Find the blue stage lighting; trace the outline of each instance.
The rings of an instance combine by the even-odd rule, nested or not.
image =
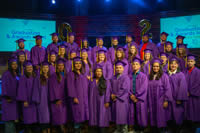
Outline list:
[[[81,0],[76,0],[79,2],[81,2]]]
[[[51,0],[52,4],[56,4],[56,0]]]
[[[112,0],[105,0],[106,2],[110,2]]]

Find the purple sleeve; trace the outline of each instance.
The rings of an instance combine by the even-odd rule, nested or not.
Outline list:
[[[75,78],[73,72],[70,72],[67,76],[67,84],[68,96],[72,98],[77,98],[75,84],[75,80],[74,82]]]
[[[31,50],[31,60],[33,64],[33,65],[37,65],[38,63],[37,55],[35,53],[35,49],[33,48],[35,48],[34,46]]]
[[[50,77],[49,82],[49,98],[52,103],[53,101],[57,100],[55,95],[54,88],[54,82],[58,82],[54,80],[56,79],[54,78],[55,74],[54,74]]]
[[[161,80],[164,82],[162,82],[165,92],[164,96],[164,100],[168,101],[172,101],[172,93],[170,84],[168,75],[164,73],[162,76],[163,79]]]
[[[136,98],[144,102],[147,98],[147,94],[148,80],[147,76],[144,74],[140,77],[142,78],[138,80],[140,80],[138,83],[139,85],[137,89],[136,90],[136,95],[135,93]],[[137,82],[136,84],[137,87]],[[137,79],[135,80],[137,81]]]
[[[111,63],[109,62],[107,62],[106,67],[106,75],[105,79],[108,80],[110,80],[112,78],[113,74],[113,68]]]
[[[17,100],[20,101],[28,101],[28,100],[26,92],[26,81],[25,76],[22,76],[19,80],[19,84],[17,94]]]
[[[105,103],[109,103],[110,101],[111,92],[111,88],[110,81],[106,81],[106,85],[107,85],[105,99]]]
[[[38,76],[34,81],[33,90],[32,101],[36,103],[40,103],[40,90],[39,92],[40,86],[40,77]]]
[[[200,77],[200,70],[198,68],[194,68],[193,72],[191,72],[192,76],[191,74],[190,81],[191,79],[190,83],[189,88],[188,88],[191,95],[196,96],[198,96],[199,98],[200,94],[200,78],[196,78],[199,77]]]
[[[2,77],[2,96],[8,96],[7,91],[8,85],[9,87],[8,82],[9,80],[8,79],[7,72],[5,72]]]
[[[180,77],[180,81],[179,85],[180,85],[176,96],[176,100],[188,100],[188,96],[187,93],[188,91],[186,79],[184,74],[181,72],[182,74],[181,73],[179,79]]]

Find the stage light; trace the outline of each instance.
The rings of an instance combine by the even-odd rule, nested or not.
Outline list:
[[[164,1],[162,0],[157,0],[158,3],[162,3]]]
[[[81,0],[77,0],[77,2],[81,2]]]
[[[56,0],[51,0],[52,4],[56,4]]]
[[[110,2],[112,0],[105,0],[106,2]]]

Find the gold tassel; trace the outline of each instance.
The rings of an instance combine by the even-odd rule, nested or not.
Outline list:
[[[42,64],[40,67],[40,74],[42,74]]]
[[[50,62],[50,54],[48,54],[48,62]]]
[[[151,70],[150,69],[150,61],[149,64],[149,75]]]
[[[168,72],[169,70],[169,58],[168,60]]]
[[[92,72],[91,70],[91,72],[91,81],[93,81],[92,75],[93,77]]]
[[[166,47],[164,42],[164,44],[164,53],[166,51],[165,49]]]
[[[60,46],[59,48],[58,55],[60,55]]]
[[[21,65],[21,77],[23,74],[23,65]]]
[[[68,33],[67,31],[67,42],[69,42],[69,38]]]
[[[25,53],[25,60],[27,60],[27,53]]]
[[[185,64],[186,69],[187,67],[187,57],[186,55]]]
[[[98,48],[98,39],[96,39],[96,45]]]
[[[115,63],[113,67],[114,69],[114,76],[115,74]]]
[[[143,51],[143,61],[144,59],[144,49]]]
[[[73,65],[73,60],[72,63],[72,72],[74,70]]]

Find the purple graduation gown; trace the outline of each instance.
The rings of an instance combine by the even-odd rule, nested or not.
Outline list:
[[[168,69],[168,63],[166,63],[162,68],[163,72],[167,73]]]
[[[73,50],[74,50],[78,52],[79,48],[78,44],[75,42],[71,43],[73,44],[66,42],[64,44],[66,47],[66,54],[68,55],[72,49]]]
[[[128,43],[123,47],[126,49],[125,54],[126,57],[128,57],[128,54],[130,46],[129,47]],[[137,51],[139,51],[139,47],[137,43],[133,41],[132,44],[133,42],[136,47]]]
[[[187,70],[185,62],[185,59],[183,58],[179,58],[179,64],[181,72],[185,72]]]
[[[98,84],[96,84],[96,79],[95,79],[89,83],[89,124],[90,126],[107,127],[109,126],[110,111],[110,107],[106,108],[105,108],[104,104],[110,102],[110,83],[108,80],[106,83],[107,87],[105,92],[101,97],[100,93],[99,95]]]
[[[30,60],[30,52],[29,51],[25,49],[26,50],[22,50],[25,52],[26,56],[26,60]],[[19,49],[15,51],[15,53],[14,51],[12,55],[15,56],[17,56],[20,51],[23,51]]]
[[[108,59],[107,60],[111,62],[113,65],[115,61],[115,55],[116,49],[114,47],[110,47],[108,51]]]
[[[92,48],[90,47],[88,47],[88,52],[87,50],[88,58],[91,62],[92,60]],[[82,57],[80,55],[81,48],[78,48],[78,54],[77,52],[78,56]]]
[[[10,71],[7,71],[3,74],[2,79],[2,121],[18,120],[17,119],[19,118],[18,109],[18,102],[16,100],[17,93],[18,81],[18,77],[14,76],[13,77]],[[10,98],[12,101],[11,103],[7,102],[6,97]]]
[[[110,80],[112,78],[113,74],[113,68],[112,64],[108,61],[104,62],[98,63],[102,68],[103,72],[103,75],[106,80]],[[94,67],[95,69],[96,67],[97,62]]]
[[[55,73],[50,77],[49,82],[49,97],[51,109],[51,123],[54,125],[61,125],[66,123],[67,119],[67,114],[66,101],[67,95],[66,97],[65,83],[65,79],[66,79],[63,75],[60,83],[57,79],[56,73]],[[56,102],[57,100],[61,100],[63,102],[59,105],[57,105]]]
[[[164,45],[166,44],[161,44],[160,41],[157,45],[158,51],[161,52],[159,53],[164,52]]]
[[[187,120],[192,120],[194,122],[200,122],[200,114],[199,116],[200,110],[200,77],[199,79],[200,75],[200,71],[199,69],[195,67],[190,74],[187,70],[186,74],[185,72],[187,84],[188,86],[188,90],[190,95],[188,100],[186,104],[186,116]]]
[[[151,68],[150,61],[149,61],[145,64],[144,65],[142,69],[142,72],[148,76],[150,74]]]
[[[178,72],[175,74],[171,74],[173,75],[169,76],[169,79],[172,91],[172,95],[173,99],[171,105],[172,103],[172,119],[176,121],[176,123],[180,125],[182,122],[184,118],[184,108],[185,102],[188,100],[187,91],[188,93],[187,89],[187,85],[186,81],[185,76],[182,72]],[[177,99],[178,100],[182,102],[180,105],[176,104]]]
[[[66,73],[69,73],[72,69],[72,60],[67,60],[65,63],[65,69]]]
[[[89,116],[88,101],[88,82],[87,78],[83,74],[77,75],[75,75],[75,73],[71,71],[71,72],[68,73],[67,78],[67,83],[68,95],[70,98],[70,103],[72,111],[72,118],[75,123],[79,123],[83,122],[87,120],[89,120]],[[79,104],[75,104],[73,101],[74,98],[77,98],[79,100]]]
[[[139,73],[136,78],[136,83],[135,94],[134,94],[133,89],[133,79],[132,75],[128,76],[130,77],[130,88],[129,97],[133,94],[134,96],[135,95],[138,100],[137,104],[136,102],[135,104],[130,98],[129,103],[129,124],[131,125],[135,125],[136,123],[135,124],[136,119],[137,119],[138,126],[139,125],[146,128],[148,119],[147,110],[147,96],[148,80],[147,76],[144,73],[140,72]],[[136,118],[135,118],[135,116],[138,117]]]
[[[85,76],[91,76],[91,74],[89,64],[84,63],[85,65],[85,70],[83,71]],[[93,70],[93,66],[92,62],[90,62],[91,66],[91,70]]]
[[[37,76],[35,80],[34,81],[34,87],[33,92],[32,101],[36,103],[37,114],[38,120],[39,123],[46,124],[50,122],[50,118],[49,103],[49,91],[48,78],[47,81],[46,85],[42,85],[40,82],[40,76]]]
[[[50,43],[47,47],[47,54],[51,53],[49,52],[53,50],[57,52],[58,54],[59,50],[59,47],[58,49],[59,44],[56,44],[52,42],[53,43]]]
[[[46,51],[45,47],[42,46],[40,49],[40,47],[36,45],[37,46],[32,47],[31,52],[31,60],[34,66],[36,65],[40,65],[41,63],[45,61],[46,57]]]
[[[130,79],[128,75],[122,74],[121,76],[117,78],[115,74],[111,80],[111,94],[115,94],[117,98],[115,102],[112,101],[111,109],[112,115],[112,121],[113,121],[118,125],[124,124],[128,124],[128,119],[129,105],[129,101],[130,83]]]
[[[97,46],[96,46],[92,48],[91,54],[91,58],[93,63],[96,63],[97,56],[96,52],[97,54],[98,50],[103,49],[107,50],[107,48],[103,46],[102,48],[101,48]],[[107,57],[108,54],[107,53],[105,54],[108,60],[108,55]]]
[[[22,108],[23,114],[23,120],[25,124],[32,124],[37,122],[37,113],[36,106],[34,102],[32,100],[33,93],[32,93],[34,88],[33,87],[35,78],[31,76],[32,77],[27,78],[24,74],[22,77],[20,77],[19,83],[17,96],[17,100],[20,101],[24,102],[27,101],[29,105],[27,106],[29,107],[25,107],[24,104]]]
[[[152,51],[152,56],[154,57],[158,57],[159,53],[158,49],[155,44],[149,41],[146,47],[146,49],[151,49]],[[143,44],[140,45],[140,50],[138,51],[141,51]]]
[[[155,126],[159,128],[168,126],[166,125],[167,120],[169,120],[170,114],[170,107],[168,106],[169,107],[165,109],[163,106],[164,101],[168,101],[169,105],[172,100],[172,94],[170,85],[169,78],[167,74],[163,73],[162,77],[158,80],[149,80],[148,87],[148,104],[149,108],[150,122],[151,126]]]
[[[50,76],[54,74],[56,69],[54,65],[53,67],[52,63],[50,66],[49,64],[49,70]]]

